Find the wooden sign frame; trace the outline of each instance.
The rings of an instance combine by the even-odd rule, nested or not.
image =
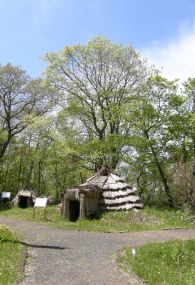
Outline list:
[[[44,218],[46,221],[46,212],[47,198],[37,198],[36,197],[35,202],[33,209],[33,218],[35,218],[35,213],[36,215],[35,210],[37,208],[43,208],[44,210]]]
[[[8,199],[10,201],[11,196],[11,192],[7,192],[3,191],[1,194],[1,204],[3,200],[4,199]]]

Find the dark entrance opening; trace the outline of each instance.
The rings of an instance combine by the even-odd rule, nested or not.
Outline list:
[[[70,216],[70,221],[74,222],[79,218],[80,208],[80,202],[78,201],[74,201],[70,200],[69,206]]]
[[[28,197],[22,196],[20,196],[19,201],[19,207],[23,208],[27,208],[28,201]]]

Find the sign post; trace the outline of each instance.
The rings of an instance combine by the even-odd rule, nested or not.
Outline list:
[[[35,218],[35,209],[38,208],[44,208],[44,217],[46,221],[46,211],[45,211],[47,203],[47,198],[36,198],[35,203],[33,209],[33,218]]]

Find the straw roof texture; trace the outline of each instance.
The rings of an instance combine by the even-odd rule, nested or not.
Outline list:
[[[17,195],[20,196],[29,197],[27,198],[35,197],[35,195],[33,191],[29,190],[20,190]]]
[[[105,166],[100,170],[93,176],[87,180],[84,184],[80,185],[82,188],[86,187],[95,186],[99,188],[100,192],[100,210],[128,210],[134,208],[142,208],[143,206],[142,201],[141,203],[140,197],[136,196],[136,188],[129,185],[120,177],[116,175],[114,171],[108,167]]]

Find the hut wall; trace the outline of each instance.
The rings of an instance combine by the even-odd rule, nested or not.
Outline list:
[[[36,199],[34,192],[29,190],[20,190],[17,194],[12,201],[12,202],[14,205],[22,208],[33,207],[34,205],[35,197]]]
[[[99,193],[88,194],[87,192],[85,199],[85,206],[86,216],[94,215],[98,213],[99,211]]]
[[[66,218],[71,219],[71,218],[74,213],[74,205],[75,207],[75,216],[78,209],[78,205],[77,208],[75,203],[78,202],[79,208],[79,218],[85,218],[83,217],[94,215],[98,213],[99,211],[99,194],[98,192],[92,193],[94,192],[87,191],[79,194],[78,199],[75,199],[75,195],[70,191],[68,190],[66,194],[64,194],[63,209],[63,217]],[[71,196],[70,194],[71,192]]]

